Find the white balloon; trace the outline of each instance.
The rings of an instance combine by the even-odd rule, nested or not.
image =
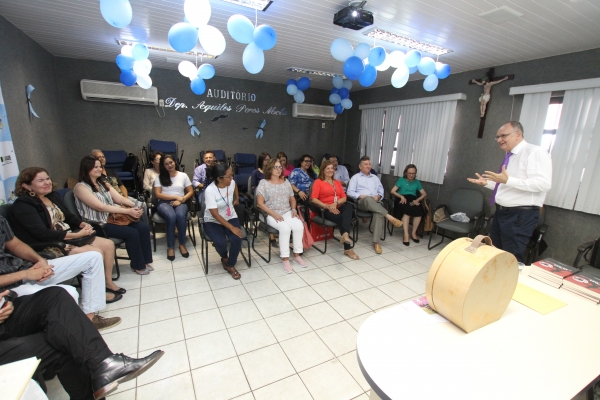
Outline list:
[[[138,75],[137,79],[137,83],[140,87],[144,89],[149,89],[151,86],[152,88],[152,80],[149,76],[145,75]]]
[[[393,74],[391,78],[391,84],[396,88],[400,88],[404,86],[407,82],[410,74],[407,66],[403,64],[393,73]]]
[[[386,71],[390,66],[390,54],[386,54],[386,57],[383,62],[378,66],[374,68],[379,71]]]
[[[191,79],[195,79],[197,76],[197,69],[195,65],[192,62],[188,61],[183,61],[179,63],[178,68],[179,71],[182,75]]]
[[[132,57],[132,54],[133,46],[129,45],[126,45],[121,48],[121,54],[128,57]]]
[[[184,5],[184,13],[186,17],[190,24],[194,26],[199,28],[207,24],[211,16],[211,8],[210,4],[208,0],[185,0]]]
[[[405,53],[401,52],[403,51],[395,50],[397,51],[392,51],[389,55],[389,62],[391,67],[394,68],[398,68],[403,64],[404,64]]]
[[[150,73],[152,68],[152,64],[150,60],[146,59],[143,60],[134,62],[133,69],[134,73],[139,76],[142,75],[142,76],[146,76]]]
[[[363,60],[367,58],[368,57],[371,50],[370,46],[366,43],[360,43],[355,47],[353,55],[358,57]]]
[[[224,36],[217,28],[207,25],[199,28],[199,40],[201,45],[207,53],[212,55],[217,56],[221,54],[225,51],[226,46],[226,42]]]

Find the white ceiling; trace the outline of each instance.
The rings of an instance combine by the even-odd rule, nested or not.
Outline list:
[[[600,47],[600,0],[369,0],[364,8],[373,12],[377,27],[418,40],[450,48],[454,52],[440,57],[440,61],[450,64],[454,73],[558,55]],[[183,20],[183,0],[130,0],[133,10],[133,21],[127,28],[117,29],[105,22],[100,13],[98,0],[0,0],[0,14],[53,54],[57,56],[113,62],[120,51],[115,38],[144,42],[149,45],[168,47],[167,33],[172,25]],[[255,11],[219,0],[210,0],[213,9],[209,24],[221,30],[227,41],[226,51],[215,60],[208,61],[216,68],[217,75],[270,82],[281,83],[300,76],[285,69],[291,66],[342,73],[342,63],[333,59],[329,51],[331,42],[338,37],[348,38],[354,45],[364,41],[373,46],[373,40],[358,32],[332,25],[333,14],[349,3],[343,0],[274,0],[266,12],[258,12],[258,24],[270,24],[278,34],[277,46],[265,53],[265,68],[257,75],[248,74],[242,66],[242,53],[245,46],[234,41],[227,32],[226,23],[231,15],[240,13],[255,21]],[[507,6],[523,14],[522,18],[496,25],[486,21],[477,15],[501,6]],[[166,57],[187,58],[175,53],[151,51],[149,57],[155,68],[177,69],[177,64],[166,63]],[[327,89],[332,87],[330,78],[311,76],[312,87]],[[389,85],[393,69],[379,73],[375,86]],[[378,41],[388,51],[406,49],[390,43]],[[120,72],[115,65],[115,82]],[[199,43],[195,50],[203,51]]]

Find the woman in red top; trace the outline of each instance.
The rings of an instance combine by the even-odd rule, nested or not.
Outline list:
[[[312,203],[325,210],[324,214],[325,218],[337,224],[339,228],[341,236],[340,242],[344,244],[344,254],[354,260],[358,260],[359,256],[355,254],[352,248],[353,242],[349,235],[353,214],[352,206],[346,203],[347,197],[342,186],[340,181],[334,179],[334,168],[331,162],[327,160],[321,164],[319,175],[312,185],[311,198]]]

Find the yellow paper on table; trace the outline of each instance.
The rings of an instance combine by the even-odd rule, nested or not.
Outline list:
[[[523,284],[518,283],[512,299],[544,315],[556,310],[566,305],[566,303]]]

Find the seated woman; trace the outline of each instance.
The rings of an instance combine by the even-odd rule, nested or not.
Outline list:
[[[174,253],[175,227],[177,227],[178,233],[179,248],[181,255],[185,258],[189,258],[189,253],[186,248],[186,232],[188,208],[186,203],[193,195],[193,191],[192,184],[187,174],[178,171],[174,158],[170,155],[165,155],[161,160],[159,177],[154,181],[154,195],[158,201],[157,212],[165,219],[167,242],[167,259],[173,261],[175,257]]]
[[[283,261],[282,266],[283,270],[287,273],[291,273],[293,270],[289,260],[289,255],[290,251],[289,247],[290,235],[293,231],[293,240],[294,262],[304,269],[307,265],[300,255],[303,251],[303,245],[302,241],[304,230],[304,226],[302,222],[298,217],[296,209],[296,201],[289,181],[279,179],[283,172],[283,167],[278,159],[271,159],[265,167],[264,172],[265,178],[259,183],[256,194],[257,198],[257,206],[262,210],[268,214],[266,223],[279,231],[280,249],[280,255]]]
[[[152,168],[147,168],[144,173],[143,182],[143,189],[151,194],[154,189],[154,182],[156,178],[160,173],[160,169],[161,159],[163,155],[161,152],[151,152],[150,157],[152,165]]]
[[[9,222],[15,234],[19,239],[27,244],[31,244],[43,242],[53,242],[77,239],[87,237],[94,233],[92,226],[84,222],[77,216],[72,214],[63,203],[59,194],[53,191],[53,183],[48,173],[44,168],[36,167],[32,167],[22,170],[17,179],[15,186],[15,192],[18,197],[11,208],[8,217]],[[117,286],[112,280],[112,274],[115,253],[114,244],[111,240],[100,237],[92,237],[89,243],[81,246],[67,244],[65,248],[68,255],[72,255],[90,251],[96,251],[102,254],[104,265],[104,274],[106,290],[106,303],[112,303],[121,299],[126,290]],[[62,258],[63,253],[57,248],[46,249]]]
[[[235,267],[239,253],[241,249],[242,238],[242,232],[240,228],[240,224],[234,206],[235,204],[234,195],[236,191],[236,185],[233,179],[233,170],[225,164],[217,164],[211,169],[213,182],[204,190],[204,201],[206,206],[204,216],[204,227],[208,235],[213,241],[214,246],[217,252],[221,257],[221,261],[224,269],[231,275],[233,279],[238,280],[241,276]],[[230,242],[229,255],[227,251],[227,237]]]
[[[133,271],[140,275],[147,275],[155,269],[150,265],[152,261],[152,256],[149,225],[143,221],[132,222],[128,225],[118,225],[107,223],[109,213],[126,214],[134,218],[139,219],[144,211],[128,198],[122,196],[101,178],[102,174],[102,167],[99,160],[89,156],[83,158],[80,163],[79,182],[74,189],[75,200],[78,211],[83,219],[106,224],[104,228],[108,236],[125,240],[127,253],[130,258],[130,265]],[[117,204],[127,207],[115,206]]]
[[[311,194],[311,202],[325,210],[324,214],[325,218],[337,224],[341,235],[340,242],[344,244],[344,254],[354,260],[358,260],[359,256],[352,249],[353,242],[349,235],[353,214],[353,209],[352,205],[346,203],[347,197],[342,185],[340,181],[334,179],[335,170],[333,164],[329,161],[323,161],[320,168],[320,173],[318,179],[314,182]]]
[[[409,246],[409,222],[411,215],[413,218],[412,227],[412,233],[410,237],[415,243],[419,243],[420,241],[416,233],[421,220],[424,214],[423,209],[419,203],[428,196],[422,186],[419,180],[416,179],[417,169],[414,164],[409,164],[404,168],[403,176],[398,179],[391,191],[392,195],[396,197],[394,204],[394,217],[402,219],[404,232],[403,243],[405,246]],[[417,193],[420,195],[417,198]]]
[[[282,151],[278,153],[277,154],[276,158],[280,160],[281,164],[283,167],[283,172],[282,176],[285,178],[289,177],[290,173],[294,170],[294,166],[292,164],[288,163],[288,158],[286,154]]]
[[[264,179],[264,168],[271,157],[268,152],[264,152],[259,154],[258,161],[258,168],[252,172],[251,177],[251,193],[253,193],[261,180]]]
[[[295,194],[303,201],[307,200],[310,187],[317,176],[313,169],[313,158],[309,155],[305,154],[300,159],[300,166],[292,171],[289,176],[289,181]]]
[[[126,188],[120,179],[114,171],[114,170],[106,168],[106,159],[104,154],[100,149],[95,149],[91,151],[91,156],[97,159],[101,162],[102,168],[102,175],[105,180],[121,195],[126,198],[128,197],[128,192]]]

